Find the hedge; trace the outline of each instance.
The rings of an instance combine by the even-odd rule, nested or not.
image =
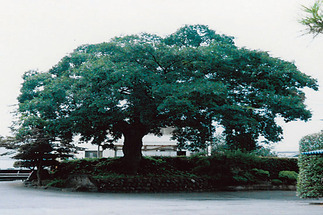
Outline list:
[[[132,179],[122,174],[121,158],[82,159],[62,162],[54,171],[53,177],[55,181],[65,180],[71,175],[84,174],[88,175],[105,184],[104,189],[108,189],[108,185],[112,187],[118,187],[118,180],[131,183],[142,180],[142,183],[138,184],[138,189],[148,189],[155,192],[155,183],[165,184],[165,189],[168,191],[184,190],[185,187],[199,190],[212,190],[228,186],[243,185],[249,185],[261,183],[274,184],[279,178],[279,173],[283,171],[291,171],[298,172],[297,159],[292,158],[260,157],[250,154],[243,153],[239,151],[214,154],[216,155],[209,157],[200,156],[190,157],[147,157],[142,160],[137,176]],[[294,184],[286,180],[281,183],[290,184]],[[143,187],[146,181],[150,186]],[[190,182],[192,178],[194,183]],[[181,183],[172,183],[178,181]]]
[[[298,195],[302,198],[319,198],[323,197],[323,155],[305,155],[301,153],[305,152],[323,149],[323,129],[321,132],[303,137],[299,143],[301,155],[300,153],[298,164],[300,169],[299,172],[297,187],[297,191]]]

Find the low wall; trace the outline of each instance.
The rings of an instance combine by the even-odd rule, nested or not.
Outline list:
[[[173,179],[165,178],[124,178],[120,179],[97,180],[98,190],[102,192],[179,192],[188,191],[192,192],[205,191],[212,191],[217,190],[219,186],[210,179],[196,178],[171,178]]]

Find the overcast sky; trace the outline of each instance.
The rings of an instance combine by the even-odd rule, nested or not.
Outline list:
[[[104,42],[115,36],[145,32],[166,35],[172,33],[185,24],[203,24],[220,33],[235,37],[235,41],[238,46],[257,50],[268,51],[271,56],[294,62],[301,71],[318,79],[320,86],[323,86],[323,35],[315,38],[303,34],[304,27],[297,22],[302,15],[301,5],[310,5],[315,0],[110,0],[0,0],[0,95],[0,135],[5,136],[9,135],[9,127],[13,119],[10,113],[14,108],[22,81],[21,76],[28,70],[35,69],[46,71],[81,44],[87,44]],[[276,150],[298,150],[298,142],[302,136],[323,130],[323,90],[316,92],[308,89],[306,103],[313,113],[313,119],[309,122],[294,122],[286,124],[280,122],[284,129],[284,140],[276,146]]]

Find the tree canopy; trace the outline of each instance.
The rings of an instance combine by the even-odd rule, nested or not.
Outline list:
[[[310,119],[311,114],[304,104],[305,95],[302,89],[308,87],[317,90],[316,80],[300,72],[294,64],[271,56],[266,52],[236,47],[232,37],[221,35],[203,25],[189,25],[181,28],[174,33],[165,37],[146,33],[113,38],[108,42],[80,46],[47,72],[29,71],[23,76],[24,81],[19,98],[19,112],[21,116],[21,128],[29,128],[40,118],[44,123],[44,129],[62,141],[70,142],[74,134],[79,134],[85,140],[97,144],[112,143],[123,135],[125,139],[123,151],[126,158],[134,160],[141,155],[142,137],[149,133],[159,135],[162,127],[174,127],[173,138],[178,141],[179,147],[193,149],[203,148],[212,141],[217,123],[223,126],[227,141],[233,147],[249,150],[254,149],[260,136],[273,143],[281,139],[282,129],[276,124],[275,117],[283,117],[286,121]]]

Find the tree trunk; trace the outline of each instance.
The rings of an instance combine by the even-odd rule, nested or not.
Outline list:
[[[42,172],[42,165],[40,160],[37,166],[37,173],[36,171],[37,175],[36,173],[37,177],[37,184],[38,186],[42,186],[42,180],[41,176]]]
[[[101,155],[100,148],[101,144],[98,144],[97,153],[97,158],[101,158],[102,156]]]
[[[137,174],[137,173],[140,163],[142,157],[142,153],[141,151],[143,143],[142,140],[146,133],[145,134],[144,130],[137,126],[127,126],[127,130],[126,128],[123,133],[124,137],[124,141],[123,150],[124,155],[123,159],[124,163],[125,173],[133,175]]]

